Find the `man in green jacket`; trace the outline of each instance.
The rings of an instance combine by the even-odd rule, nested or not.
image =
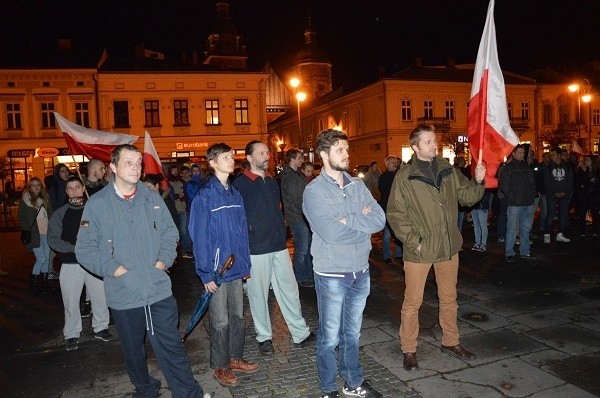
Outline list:
[[[401,313],[400,340],[402,350],[404,354],[404,368],[409,371],[418,370],[416,352],[419,329],[418,314],[422,301],[426,279],[432,264],[434,267],[439,299],[439,321],[443,332],[441,348],[463,359],[470,359],[475,356],[459,344],[459,335],[457,325],[457,293],[456,288],[458,269],[458,253],[462,245],[462,237],[457,227],[458,205],[473,206],[483,197],[485,187],[484,183],[485,169],[484,165],[478,165],[475,172],[475,181],[471,181],[441,157],[436,156],[437,142],[433,126],[420,125],[411,132],[409,142],[414,153],[406,167],[401,168],[394,180],[387,208],[387,219],[396,236],[402,241],[404,249],[403,255],[406,287]]]

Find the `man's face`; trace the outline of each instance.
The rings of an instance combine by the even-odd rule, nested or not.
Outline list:
[[[518,161],[520,161],[524,160],[525,152],[524,148],[517,148],[513,153],[513,158]]]
[[[348,141],[340,139],[336,144],[332,145],[330,149],[329,154],[323,157],[323,160],[328,163],[331,169],[338,171],[347,171],[349,168],[349,146]]]
[[[437,145],[436,136],[434,132],[427,131],[420,134],[419,141],[417,145],[413,145],[412,148],[415,152],[417,156],[417,158],[421,160],[430,161],[434,159],[437,153]]]
[[[142,154],[139,152],[123,149],[120,153],[120,158],[117,165],[111,163],[110,166],[115,178],[115,183],[136,184],[141,175],[142,165]]]
[[[386,167],[388,171],[393,172],[397,170],[398,160],[397,158],[390,158],[386,163]]]
[[[211,167],[215,170],[215,173],[232,174],[234,170],[235,166],[235,162],[233,150],[219,154],[215,160],[210,160],[209,163]]]
[[[192,176],[198,177],[201,173],[201,171],[200,167],[194,166],[196,167],[192,167],[191,170]]]
[[[269,157],[270,153],[267,146],[263,143],[258,143],[254,145],[254,150],[251,155],[247,155],[247,159],[250,164],[252,169],[257,170],[267,170],[269,166]]]
[[[91,175],[96,179],[101,179],[104,177],[106,170],[106,168],[104,164],[96,164],[92,169],[91,171]]]
[[[542,159],[543,163],[547,165],[549,164],[551,160],[551,156],[549,152],[545,152],[544,154],[543,152]]]
[[[154,191],[159,192],[159,184],[153,184],[150,182],[147,181],[143,183],[149,188]]]
[[[312,176],[313,175],[314,167],[310,165],[308,165],[301,170],[303,175],[306,177]]]
[[[562,151],[561,154],[561,161],[564,162],[568,162],[569,158],[569,156],[567,152],[566,151]]]
[[[374,172],[378,172],[380,171],[379,167],[377,163],[375,163],[371,168],[372,171]]]
[[[188,169],[182,169],[180,173],[180,178],[184,181],[186,182],[190,180],[191,179],[190,174],[190,170]]]
[[[71,181],[66,184],[66,192],[69,199],[83,197],[83,185],[78,181]]]
[[[561,154],[554,151],[553,150],[550,154],[552,162],[557,163],[557,164],[561,163]]]
[[[61,179],[66,181],[67,180],[69,176],[69,172],[68,168],[63,166],[59,170],[59,176]]]
[[[291,160],[289,165],[293,170],[297,170],[301,165],[303,160],[302,153],[297,153],[296,157]]]

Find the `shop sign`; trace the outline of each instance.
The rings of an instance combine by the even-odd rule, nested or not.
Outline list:
[[[7,151],[7,156],[10,158],[33,157],[35,153],[35,149],[13,149],[15,150],[11,150]]]
[[[209,145],[208,142],[190,142],[188,143],[176,143],[176,149],[179,150],[191,149],[200,148],[208,148]]]
[[[42,148],[38,148],[37,151],[37,155],[44,158],[51,158],[58,155],[60,151],[56,148],[50,147],[44,147]]]

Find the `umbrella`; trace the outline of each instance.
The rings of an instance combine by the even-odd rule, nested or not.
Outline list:
[[[182,343],[185,341],[205,314],[207,310],[210,300],[213,294],[209,291],[204,291],[199,300],[196,306],[191,318],[189,322],[185,333],[182,339]],[[228,256],[220,270],[216,275],[214,281],[217,286],[220,286],[222,281],[223,276],[226,270],[230,269],[233,264],[235,260],[235,256],[232,254]]]

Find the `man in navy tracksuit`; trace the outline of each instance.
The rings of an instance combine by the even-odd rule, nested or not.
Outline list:
[[[189,229],[193,244],[196,270],[203,283],[206,290],[213,293],[209,306],[210,318],[210,364],[214,371],[214,376],[221,385],[228,387],[237,385],[239,381],[233,372],[249,374],[258,372],[259,364],[246,362],[242,357],[245,339],[245,324],[243,312],[243,296],[242,279],[250,275],[250,257],[246,217],[242,198],[238,190],[229,184],[229,176],[233,172],[235,164],[232,148],[222,142],[208,147],[207,158],[213,174],[200,188],[191,205]],[[217,286],[214,280],[229,255],[235,256],[235,260],[231,268],[224,271],[221,286]]]
[[[171,281],[165,270],[171,266],[176,256],[178,231],[164,202],[158,193],[149,189],[144,183],[139,181],[142,167],[142,155],[136,147],[131,145],[119,145],[112,153],[110,166],[115,178],[103,189],[91,197],[83,212],[75,249],[78,262],[89,271],[104,278],[107,305],[111,308],[120,339],[129,377],[136,389],[135,397],[157,397],[161,382],[149,375],[144,340],[147,332],[162,371],[168,383],[173,397],[198,398],[203,396],[202,388],[193,376],[190,364],[178,331],[178,310],[171,288]]]

